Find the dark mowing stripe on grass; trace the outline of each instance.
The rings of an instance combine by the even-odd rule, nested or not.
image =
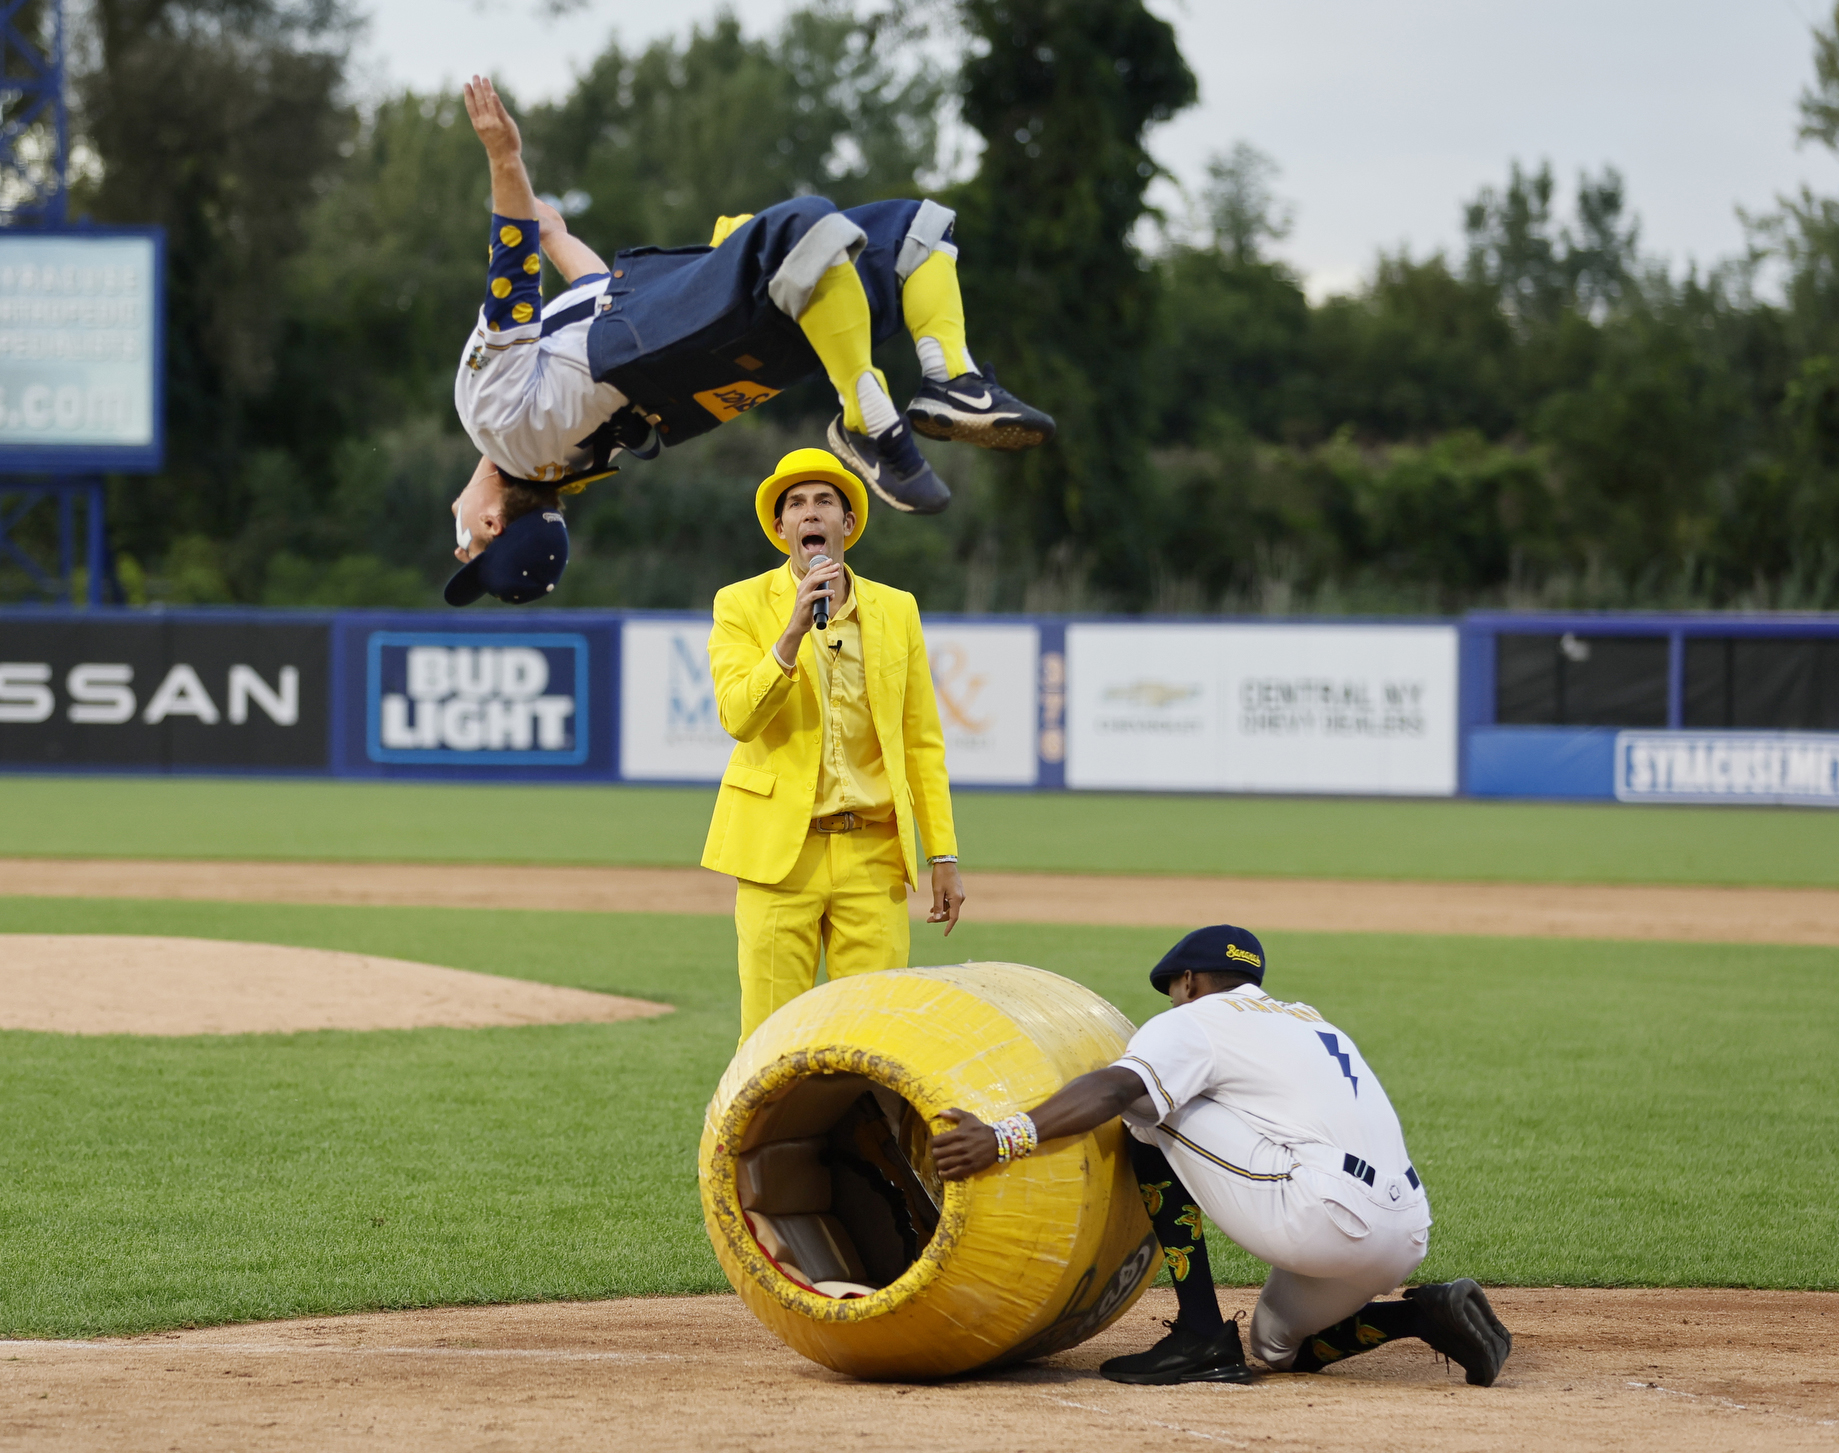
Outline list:
[[[960,791],[954,802],[967,869],[1564,882],[1667,882],[1839,886],[1839,814],[1807,809]],[[42,856],[384,861],[469,861],[691,865],[699,859],[713,801],[713,788],[490,786],[261,779],[0,777],[0,821],[30,826],[12,834],[5,852]],[[496,815],[541,826],[508,845],[455,830],[488,801]]]
[[[155,1040],[0,1034],[0,1328],[11,1335],[77,1335],[388,1306],[707,1291],[723,1285],[699,1222],[694,1156],[705,1099],[732,1050],[737,1017],[731,927],[717,919],[582,914],[12,900],[0,903],[0,931],[192,934],[367,951],[675,1002],[680,1014],[632,1024]],[[1494,1283],[1839,1287],[1839,1078],[1829,1040],[1839,1016],[1839,950],[1270,934],[1272,992],[1312,1002],[1359,1042],[1399,1108],[1437,1217],[1425,1279],[1467,1274]],[[965,924],[951,938],[952,955],[1030,961],[1086,982],[1140,1021],[1164,1005],[1144,977],[1168,936],[1161,931]],[[1257,1264],[1219,1245],[1215,1272],[1228,1282],[1258,1278]]]

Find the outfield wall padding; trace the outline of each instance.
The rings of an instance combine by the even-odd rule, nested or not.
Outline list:
[[[931,1133],[949,1128],[940,1112],[959,1106],[989,1121],[1039,1103],[1075,1076],[1108,1064],[1122,1052],[1133,1026],[1114,1006],[1072,980],[1016,963],[973,963],[854,976],[823,985],[773,1014],[740,1048],[709,1104],[700,1150],[700,1183],[707,1227],[723,1271],[766,1327],[801,1354],[847,1375],[885,1379],[940,1377],[1047,1355],[1088,1339],[1127,1310],[1155,1276],[1161,1258],[1132,1172],[1122,1127],[1116,1120],[1087,1135],[1047,1142],[1030,1158],[950,1184],[939,1181],[926,1148]],[[835,1256],[832,1289],[868,1277],[867,1295],[824,1296],[783,1271],[767,1246],[786,1259]],[[901,1220],[909,1262],[892,1219]]]

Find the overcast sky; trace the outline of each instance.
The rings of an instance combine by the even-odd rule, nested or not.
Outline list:
[[[1312,293],[1351,286],[1382,248],[1423,253],[1460,244],[1460,205],[1481,187],[1502,181],[1511,160],[1551,161],[1568,195],[1579,168],[1619,167],[1647,249],[1674,262],[1709,262],[1742,250],[1737,206],[1760,211],[1803,183],[1839,193],[1839,163],[1823,149],[1795,147],[1795,100],[1811,74],[1810,31],[1824,0],[1284,0],[1147,0],[1175,25],[1202,92],[1200,105],[1151,134],[1152,150],[1185,183],[1198,181],[1208,154],[1245,138],[1271,155],[1283,170],[1276,189],[1295,206],[1295,231],[1278,249],[1310,280]],[[564,93],[577,70],[615,33],[630,46],[713,17],[721,0],[596,0],[563,21],[533,22],[524,0],[369,0],[372,18],[364,53],[374,81],[433,88],[484,66],[527,100]],[[792,0],[737,0],[731,6],[753,34],[772,28]]]

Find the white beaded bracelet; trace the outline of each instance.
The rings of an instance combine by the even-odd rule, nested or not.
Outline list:
[[[1026,1113],[1019,1113],[995,1122],[991,1127],[997,1139],[997,1160],[1000,1165],[1032,1154],[1039,1144],[1039,1136],[1033,1121]]]

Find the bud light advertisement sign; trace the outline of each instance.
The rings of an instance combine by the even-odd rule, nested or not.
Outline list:
[[[578,765],[586,760],[590,712],[585,691],[588,644],[579,634],[460,635],[375,632],[369,639],[369,724],[367,755],[375,762],[435,763],[489,756],[506,765]]]
[[[616,677],[617,632],[608,624],[567,621],[568,629],[508,629],[469,622],[467,629],[429,629],[430,622],[373,619],[355,631],[341,622],[339,648],[348,704],[339,755],[345,770],[365,775],[515,780],[609,778],[615,761],[612,691]]]

